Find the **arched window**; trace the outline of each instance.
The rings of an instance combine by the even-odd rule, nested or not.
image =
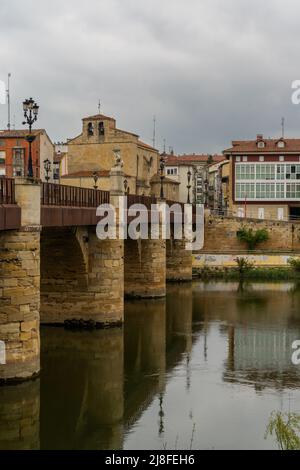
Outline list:
[[[99,127],[98,125],[99,132],[99,136],[104,136],[105,132],[104,124],[103,122],[99,122]]]
[[[89,123],[88,124],[87,130],[88,136],[93,136],[94,134],[94,127],[92,122],[91,122]]]

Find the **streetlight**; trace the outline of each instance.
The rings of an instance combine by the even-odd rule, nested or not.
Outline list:
[[[165,163],[163,155],[161,155],[160,162],[160,199],[164,199],[164,192],[163,187],[164,173]]]
[[[93,186],[96,191],[98,188],[97,182],[98,182],[99,177],[97,172],[93,172],[92,176],[94,181],[94,186]]]
[[[25,120],[22,125],[28,124],[29,128],[29,135],[26,136],[26,139],[29,144],[29,150],[28,167],[27,176],[31,178],[33,177],[32,153],[32,144],[36,137],[32,133],[32,127],[33,123],[37,120],[38,115],[39,107],[31,97],[30,99],[26,99],[23,103],[23,108]]]
[[[124,179],[124,189],[125,195],[129,193],[129,191],[128,180],[126,179]]]
[[[191,183],[190,185],[191,181],[191,178],[192,174],[190,168],[187,173],[188,183],[187,188],[188,190],[187,203],[190,204],[190,195]]]
[[[51,170],[51,163],[49,159],[45,159],[43,163],[44,163],[44,169],[46,174],[45,177],[47,183],[50,179],[49,174]]]

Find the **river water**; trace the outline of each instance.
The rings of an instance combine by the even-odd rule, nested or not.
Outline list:
[[[124,328],[94,331],[69,331],[62,328],[41,327],[41,357],[42,371],[39,379],[19,385],[0,387],[0,449],[7,449],[264,449],[276,448],[276,443],[271,437],[265,438],[265,433],[272,411],[300,413],[300,367],[292,364],[292,342],[300,338],[300,285],[292,283],[253,283],[195,282],[191,284],[168,285],[167,300],[127,301]]]

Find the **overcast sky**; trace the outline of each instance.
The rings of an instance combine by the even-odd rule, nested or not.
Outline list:
[[[167,148],[173,145],[175,152],[218,152],[229,146],[232,139],[253,138],[258,132],[268,136],[279,136],[281,131],[281,116],[286,117],[286,135],[300,137],[300,107],[291,103],[291,82],[300,78],[300,2],[296,0],[63,0],[0,0],[0,80],[5,80],[8,72],[12,73],[11,86],[12,116],[15,115],[16,127],[20,129],[22,120],[21,107],[23,98],[32,96],[40,105],[39,127],[46,128],[53,141],[74,137],[81,131],[81,118],[96,113],[99,97],[102,103],[102,112],[116,118],[118,127],[138,133],[145,142],[152,143],[153,115],[157,116],[157,146],[161,149],[165,137]],[[0,127],[5,129],[7,122],[7,108],[0,104]]]

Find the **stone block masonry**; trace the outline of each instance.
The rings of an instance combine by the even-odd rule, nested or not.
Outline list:
[[[133,240],[129,239],[125,241],[124,255],[125,263],[125,296],[136,298],[149,298],[164,297],[166,294],[166,244],[165,240]]]
[[[0,234],[0,340],[5,342],[6,364],[0,365],[0,380],[22,379],[30,377],[38,373],[40,368],[39,310],[40,306],[40,233],[36,231],[7,231]]]
[[[99,240],[96,235],[94,227],[87,230],[54,229],[43,232],[42,237],[41,290],[41,322],[48,324],[62,324],[72,322],[89,322],[96,325],[117,324],[123,322],[124,298],[124,266],[123,241],[115,240]]]
[[[243,226],[251,228],[255,231],[259,229],[266,229],[269,234],[269,240],[259,245],[259,250],[265,250],[284,251],[289,250],[300,251],[300,223],[279,221],[271,221],[256,219],[246,219],[234,217],[223,217],[207,216],[205,222],[205,238],[204,249],[199,252],[214,252],[237,251],[247,249],[246,245],[238,240],[237,235],[237,231]]]
[[[192,255],[191,251],[186,250],[186,240],[167,240],[166,245],[166,273],[167,281],[171,282],[180,281],[192,281]]]

